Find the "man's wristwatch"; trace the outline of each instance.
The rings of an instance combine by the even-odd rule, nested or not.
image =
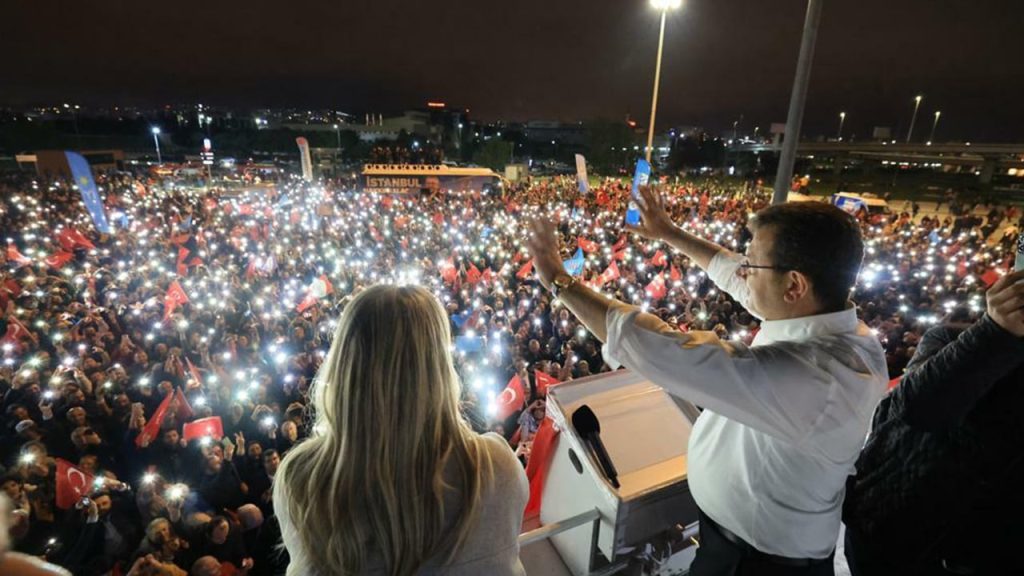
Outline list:
[[[558,298],[560,292],[569,288],[579,282],[575,277],[565,273],[560,273],[553,279],[550,287],[550,291],[555,298]]]

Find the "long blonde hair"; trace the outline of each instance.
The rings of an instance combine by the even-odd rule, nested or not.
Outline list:
[[[449,562],[465,541],[477,513],[480,497],[482,469],[491,466],[485,451],[478,450],[471,430],[459,412],[460,386],[450,352],[451,338],[447,315],[434,295],[422,287],[377,285],[360,292],[344,309],[330,350],[310,391],[316,422],[311,438],[293,448],[281,463],[276,479],[307,558],[326,573],[359,574],[367,565],[368,549],[379,553],[389,574],[403,576],[415,573],[427,560],[439,556]],[[444,470],[453,457],[459,471],[460,515],[452,529],[445,530],[444,493],[452,488],[444,482]]]

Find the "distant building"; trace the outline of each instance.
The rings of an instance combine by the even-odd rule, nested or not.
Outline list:
[[[541,143],[555,141],[564,145],[575,145],[580,146],[584,145],[586,139],[585,128],[582,123],[567,123],[552,121],[530,121],[525,124],[523,128],[525,138],[529,141],[535,143]]]

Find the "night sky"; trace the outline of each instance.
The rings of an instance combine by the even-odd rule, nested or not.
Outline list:
[[[659,18],[644,0],[447,0],[443,1],[349,0],[318,1],[218,0],[168,2],[35,0],[31,2],[5,2],[0,27],[0,103],[17,105],[71,100],[85,104],[153,104],[199,102],[217,105],[327,107],[358,113],[420,107],[428,98],[470,108],[473,118],[489,120],[624,118],[628,113],[644,124],[648,117]],[[805,121],[805,134],[835,134],[840,109],[848,113],[845,132],[869,137],[872,125],[891,126],[902,134],[910,120],[914,94],[924,94],[916,132],[924,137],[937,108],[943,111],[937,140],[1024,141],[1024,3],[1019,0],[826,0]],[[743,114],[742,130],[784,121],[806,7],[806,0],[685,0],[682,9],[669,15],[658,125],[699,125],[723,131]]]

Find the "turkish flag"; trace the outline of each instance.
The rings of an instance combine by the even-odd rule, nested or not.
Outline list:
[[[620,278],[621,275],[616,262],[613,260],[606,269],[601,275],[604,282],[611,282]]]
[[[660,273],[646,286],[645,291],[652,299],[657,300],[664,298],[667,293],[667,289],[665,283],[663,273]]]
[[[317,302],[317,298],[311,293],[306,295],[304,299],[297,305],[297,312],[301,314],[311,307]]]
[[[441,276],[445,283],[450,284],[454,282],[458,274],[454,264],[454,257],[450,257],[440,265]]]
[[[625,250],[621,250],[613,253],[613,260],[625,260],[626,258]]]
[[[324,297],[333,294],[334,288],[332,284],[329,280],[325,273],[318,278],[319,283],[315,282],[312,287],[312,291],[320,297]]]
[[[177,281],[172,282],[167,291],[165,298],[165,311],[163,320],[166,321],[169,319],[175,308],[188,302],[189,300],[186,294]]]
[[[56,458],[56,504],[58,508],[65,510],[72,508],[81,498],[89,495],[93,489],[94,477],[82,471],[64,459]]]
[[[986,287],[990,287],[999,280],[1003,276],[998,271],[994,268],[989,270],[980,277],[982,281]]]
[[[524,518],[531,518],[537,516],[540,512],[544,484],[557,443],[560,432],[553,425],[553,421],[550,416],[542,421],[534,437],[529,459],[526,468],[526,474],[529,482],[530,490],[528,502],[524,514]]]
[[[57,236],[57,241],[65,251],[72,251],[78,247],[89,249],[95,249],[95,245],[76,229],[68,227],[62,229]]]
[[[29,265],[32,261],[21,253],[13,243],[7,245],[7,251],[6,256],[8,260],[20,266]]]
[[[187,399],[181,389],[176,387],[172,404],[175,408],[175,412],[180,419],[187,420],[194,417],[194,413]]]
[[[136,438],[136,446],[142,448],[142,441],[144,436],[148,436],[150,444],[156,440],[167,411],[175,394],[171,393],[164,397],[151,419],[147,421],[142,430]]]
[[[523,384],[518,375],[515,375],[508,383],[506,387],[496,399],[497,408],[496,417],[499,421],[503,421],[523,407],[526,402]]]
[[[197,420],[193,422],[187,423],[183,426],[183,430],[182,437],[186,442],[205,437],[210,437],[217,441],[224,436],[222,421],[219,416],[214,416]]]
[[[202,380],[200,375],[197,369],[191,361],[187,357],[185,358],[187,367],[192,379],[198,384],[202,385]]]
[[[313,281],[308,289],[307,294],[297,307],[297,311],[301,313],[312,306],[322,298],[333,293],[334,289],[326,275],[322,275]]]
[[[525,280],[532,274],[533,266],[533,260],[531,259],[518,270],[516,274],[516,277],[521,280]]]
[[[471,284],[475,284],[479,282],[481,278],[481,273],[475,265],[471,263],[466,275],[467,282]]]
[[[556,378],[540,370],[536,370],[534,373],[537,392],[537,395],[546,396],[550,387],[560,384],[560,381]]]
[[[653,257],[651,258],[650,262],[653,266],[658,267],[664,267],[667,263],[667,258],[665,254],[662,250],[657,250]]]
[[[673,265],[670,268],[670,280],[674,282],[681,280],[682,276],[678,268]]]
[[[491,282],[493,279],[493,273],[490,267],[488,267],[482,272],[481,277],[481,281],[486,282]]]
[[[627,239],[625,235],[622,235],[618,240],[612,247],[612,252],[617,252],[623,249],[626,245]]]
[[[581,237],[578,240],[578,247],[584,250],[584,252],[591,253],[596,252],[599,248],[597,243]]]
[[[59,251],[54,254],[45,258],[45,262],[50,268],[60,269],[67,263],[72,260],[74,256],[73,253],[65,251]]]

